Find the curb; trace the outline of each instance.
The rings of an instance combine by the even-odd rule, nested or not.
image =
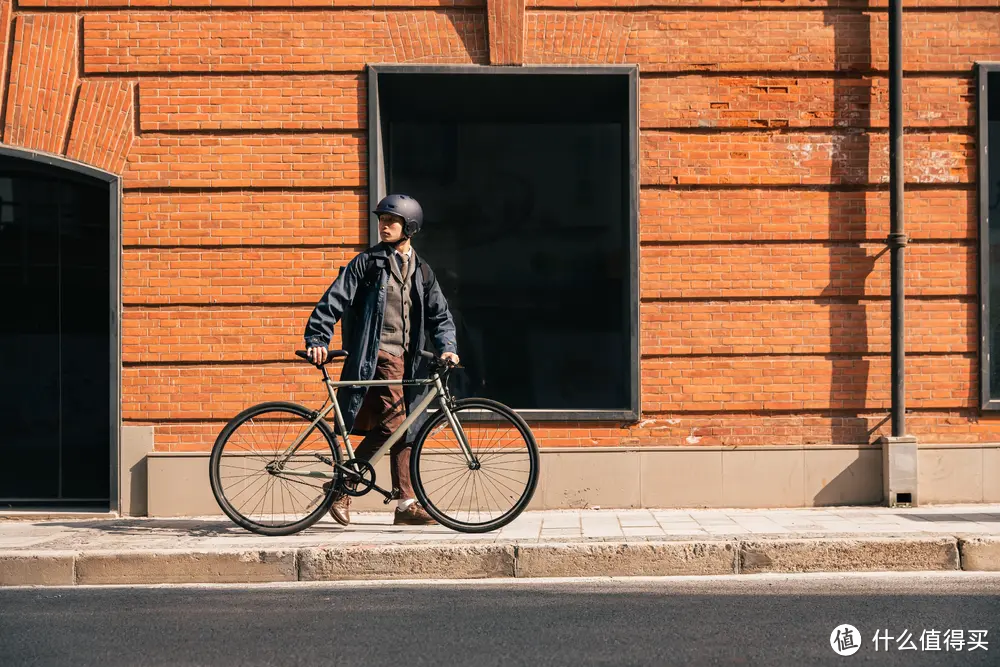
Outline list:
[[[1000,571],[1000,537],[870,537],[842,538],[559,543],[553,544],[403,545],[273,549],[212,550],[0,552],[0,587],[194,583],[256,583],[310,581],[628,576],[731,575],[766,573],[913,571]]]

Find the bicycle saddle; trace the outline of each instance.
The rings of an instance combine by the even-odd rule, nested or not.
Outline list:
[[[349,356],[348,352],[344,350],[328,350],[328,355],[325,361],[321,365],[325,365],[338,358],[345,358]],[[307,351],[303,350],[296,350],[295,353],[298,357],[310,363],[312,363],[308,356]]]

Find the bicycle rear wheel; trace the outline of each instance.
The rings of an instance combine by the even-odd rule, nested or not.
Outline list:
[[[521,417],[503,404],[485,399],[471,398],[457,401],[452,413],[464,432],[475,461],[471,467],[446,416],[441,410],[426,423],[417,438],[411,457],[411,481],[418,500],[435,520],[453,530],[470,533],[486,532],[498,529],[514,520],[530,502],[537,484],[539,464],[538,450],[531,430]]]
[[[333,489],[339,485],[341,473],[332,464],[341,462],[341,454],[332,428],[323,419],[310,431],[293,455],[282,465],[277,464],[287,447],[310,426],[315,415],[302,405],[286,402],[269,402],[253,406],[234,417],[219,434],[210,456],[210,479],[212,491],[223,512],[237,524],[255,533],[271,536],[289,535],[311,526],[330,508],[334,493],[323,489],[324,483],[333,480]],[[325,474],[329,476],[303,477],[303,473]]]

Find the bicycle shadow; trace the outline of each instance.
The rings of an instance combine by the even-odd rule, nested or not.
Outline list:
[[[248,532],[223,517],[218,519],[208,518],[188,518],[166,519],[132,518],[115,519],[48,521],[35,523],[41,527],[57,527],[73,529],[95,530],[109,535],[122,536],[159,535],[176,535],[202,537],[211,537],[240,534]]]
[[[47,521],[35,523],[38,527],[55,527],[80,530],[97,531],[104,535],[120,537],[259,537],[263,540],[272,539],[265,536],[259,536],[235,524],[225,517],[171,518],[137,518]],[[422,534],[451,534],[451,530],[439,525],[421,526],[392,525],[391,513],[356,516],[347,528],[326,517],[306,530],[289,537],[323,534],[338,535],[347,532],[357,537],[359,542],[367,535],[373,536],[386,533],[411,534],[418,532]]]

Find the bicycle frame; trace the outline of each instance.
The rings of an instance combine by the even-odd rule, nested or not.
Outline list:
[[[440,374],[434,373],[430,378],[418,380],[401,380],[334,381],[330,378],[325,366],[322,366],[323,380],[328,392],[330,405],[318,412],[311,423],[280,456],[276,461],[280,466],[287,462],[303,442],[316,427],[330,412],[334,412],[336,425],[348,455],[348,460],[354,459],[355,455],[336,396],[336,389],[343,387],[368,387],[400,385],[405,386],[432,386],[430,393],[416,405],[400,426],[396,428],[386,441],[374,454],[368,462],[373,466],[392,446],[402,438],[413,423],[437,401],[457,439],[468,464],[472,466],[475,460],[464,431],[452,412],[446,398],[448,394]],[[283,475],[333,479],[336,474],[316,471],[305,472],[282,470]]]

